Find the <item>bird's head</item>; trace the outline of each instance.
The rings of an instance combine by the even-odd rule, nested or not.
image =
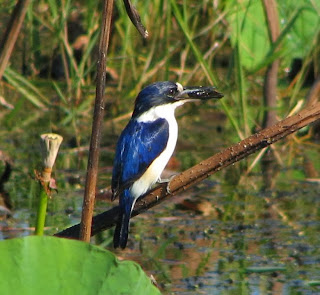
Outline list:
[[[195,86],[191,87],[183,87],[180,83],[176,83],[168,81],[163,82],[157,82],[150,85],[144,88],[138,95],[135,102],[135,106],[133,114],[133,118],[140,115],[154,107],[169,104],[173,104],[176,106],[181,105],[186,102],[190,101],[205,100],[214,98],[215,99],[220,99],[224,95],[216,91],[214,87]]]

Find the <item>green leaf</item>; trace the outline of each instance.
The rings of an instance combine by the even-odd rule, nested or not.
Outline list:
[[[282,25],[285,26],[289,18],[295,11],[299,12],[298,16],[296,20],[293,24],[286,37],[285,44],[288,48],[290,58],[300,57],[301,58],[305,57],[308,53],[313,44],[315,36],[319,33],[320,29],[320,6],[319,1],[301,0],[295,1],[291,1],[287,0],[285,1],[279,1],[279,10],[283,21]]]
[[[257,267],[250,267],[246,268],[246,272],[249,273],[264,273],[269,272],[282,271],[286,271],[286,268],[282,266],[259,266]]]
[[[255,1],[247,0],[241,1],[229,0],[226,5],[226,9],[229,13],[227,17],[231,28],[231,42],[234,47],[238,46],[239,53],[241,58],[241,64],[247,68],[252,69],[258,64],[262,62],[270,47],[270,44],[268,34],[268,29],[266,25],[264,13],[261,1]]]
[[[275,43],[279,48],[271,47],[265,15],[261,1],[243,0],[244,1],[232,0],[228,0],[225,9],[231,30],[231,42],[234,47],[239,46],[239,51],[241,58],[241,62],[248,70],[255,70],[266,61],[270,62],[278,56],[270,57],[270,50],[273,55],[278,54],[276,50],[280,50],[281,57],[285,57],[287,63],[296,57],[304,58],[313,45],[313,41],[319,32],[320,28],[320,19],[319,14],[320,6],[317,1],[303,0],[286,0],[278,1],[278,9],[280,28],[280,33],[279,40]],[[280,41],[284,42],[280,46]]]
[[[45,106],[48,102],[49,100],[31,83],[24,77],[17,72],[12,69],[8,67],[7,67],[4,73],[4,76],[11,85],[34,105],[40,108],[45,108]]]
[[[0,242],[1,263],[0,266],[0,278],[1,294],[44,294],[48,295],[53,294],[136,294],[160,294],[159,290],[154,286],[138,264],[130,261],[119,261],[113,253],[93,245],[78,241],[52,237],[29,236],[29,237],[8,240]]]

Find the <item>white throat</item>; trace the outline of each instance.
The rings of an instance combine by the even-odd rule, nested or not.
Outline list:
[[[159,118],[163,118],[167,120],[169,124],[169,126],[172,120],[176,121],[174,114],[175,110],[178,106],[184,105],[185,101],[178,101],[173,103],[157,106],[154,107],[145,112],[137,118],[138,123],[139,122],[151,122]]]

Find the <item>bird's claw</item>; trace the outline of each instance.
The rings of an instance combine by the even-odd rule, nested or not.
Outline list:
[[[175,176],[176,175],[172,175],[169,179],[163,179],[159,178],[157,182],[158,183],[167,183],[166,188],[166,192],[167,194],[171,194],[171,192],[169,186],[171,181]]]

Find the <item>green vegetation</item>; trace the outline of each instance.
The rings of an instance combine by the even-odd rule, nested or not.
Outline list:
[[[77,241],[50,237],[30,237],[25,238],[13,239],[1,242],[0,245],[1,252],[6,256],[2,259],[0,285],[4,294],[55,294],[59,293],[64,294],[148,294],[160,294],[159,290],[153,286],[150,279],[145,275],[140,266],[133,262],[127,261],[120,261],[111,252],[89,244]]]

